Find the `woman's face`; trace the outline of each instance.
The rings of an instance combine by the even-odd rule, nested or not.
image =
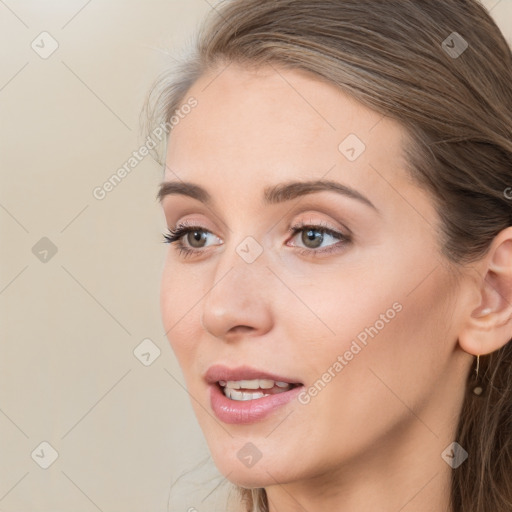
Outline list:
[[[356,102],[331,85],[318,81],[302,72],[265,67],[256,72],[233,65],[202,77],[186,95],[198,101],[173,129],[168,148],[165,181],[180,187],[167,187],[162,202],[169,229],[184,223],[193,230],[181,237],[183,253],[174,241],[169,247],[162,278],[161,303],[164,327],[184,374],[191,401],[217,466],[228,479],[243,486],[265,486],[326,476],[354,464],[393,465],[396,454],[413,467],[406,455],[418,448],[442,464],[440,452],[451,441],[462,394],[461,385],[469,358],[456,344],[461,315],[449,266],[440,254],[437,229],[438,219],[431,198],[410,179],[401,153],[406,134],[398,124]],[[184,181],[205,190],[194,197],[185,194]]]

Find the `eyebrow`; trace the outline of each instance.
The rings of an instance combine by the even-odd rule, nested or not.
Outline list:
[[[276,204],[294,199],[301,196],[323,191],[329,191],[338,193],[346,197],[357,200],[379,212],[378,210],[369,199],[356,190],[340,183],[329,180],[312,180],[314,181],[300,182],[296,181],[284,183],[268,187],[264,189],[264,204],[269,205]],[[202,187],[194,183],[182,181],[166,181],[161,183],[157,196],[157,198],[161,203],[165,197],[169,195],[182,195],[190,197],[199,201],[209,206],[213,203],[212,196]]]

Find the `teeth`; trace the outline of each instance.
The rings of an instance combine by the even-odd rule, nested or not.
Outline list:
[[[219,385],[232,389],[271,389],[276,385],[281,388],[285,388],[289,387],[289,384],[285,382],[276,382],[270,379],[255,379],[251,380],[229,381],[219,381]]]
[[[241,401],[258,399],[269,395],[269,393],[265,393],[261,390],[273,389],[275,385],[284,392],[292,388],[292,385],[286,382],[276,381],[269,379],[254,379],[250,380],[228,381],[219,381],[219,385],[223,388],[223,392],[226,397],[233,400]]]
[[[268,395],[261,392],[242,392],[232,388],[228,387],[224,387],[223,391],[226,397],[233,400],[238,401],[242,401],[258,399]]]
[[[258,382],[259,383],[258,387],[262,389],[271,389],[274,385],[274,381],[269,379],[259,379]],[[256,382],[254,381],[241,381],[244,382]],[[250,389],[252,388],[247,388]]]

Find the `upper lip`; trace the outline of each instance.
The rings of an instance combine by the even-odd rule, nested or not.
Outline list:
[[[208,384],[214,384],[220,381],[234,381],[260,379],[267,379],[279,382],[284,382],[292,384],[303,384],[298,380],[291,377],[283,376],[248,366],[240,366],[232,368],[223,365],[217,364],[209,367],[205,375],[205,379]]]

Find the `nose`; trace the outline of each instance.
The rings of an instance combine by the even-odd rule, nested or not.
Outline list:
[[[272,297],[268,292],[273,283],[269,282],[274,277],[265,264],[264,253],[251,263],[244,260],[234,248],[227,248],[219,258],[219,262],[214,273],[214,278],[210,288],[202,302],[201,322],[205,330],[214,336],[227,340],[235,338],[240,335],[247,336],[263,335],[272,328],[272,313],[271,309]]]

